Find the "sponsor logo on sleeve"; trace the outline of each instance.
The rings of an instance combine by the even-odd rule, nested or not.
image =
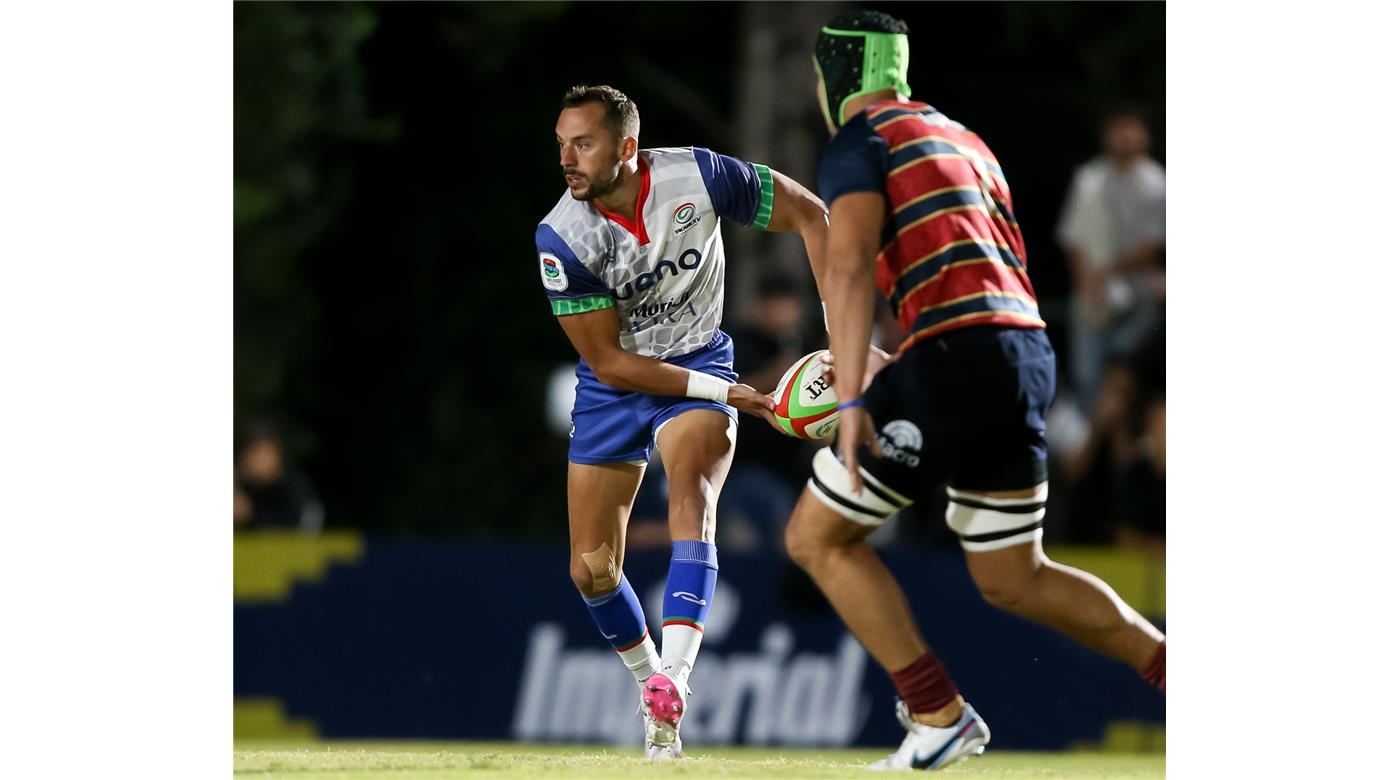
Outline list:
[[[541,277],[545,288],[557,292],[565,291],[568,286],[568,277],[559,258],[552,254],[543,251],[540,255],[541,265]]]

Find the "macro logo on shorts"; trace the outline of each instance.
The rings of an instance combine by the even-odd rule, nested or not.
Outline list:
[[[560,293],[568,288],[568,279],[560,259],[554,255],[543,251],[540,255],[541,265],[541,277],[545,288]]]
[[[919,454],[923,443],[922,431],[914,424],[907,420],[895,420],[885,424],[877,438],[886,458],[910,468],[917,468],[921,459]]]
[[[673,221],[678,226],[673,232],[674,235],[681,234],[697,224],[701,221],[694,204],[687,202],[678,207],[673,213]]]

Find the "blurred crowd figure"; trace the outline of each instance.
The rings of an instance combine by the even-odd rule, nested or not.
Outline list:
[[[246,425],[237,437],[235,455],[234,530],[279,528],[296,530],[306,534],[317,534],[322,530],[324,515],[323,508],[306,476],[286,462],[283,441],[278,429],[270,423],[259,421]]]
[[[1058,229],[1058,238],[1068,262],[1072,289],[1068,366],[1075,395],[1086,414],[1092,407],[1107,358],[1135,353],[1165,322],[1165,167],[1148,155],[1151,140],[1146,120],[1135,109],[1125,108],[1108,113],[1102,125],[1102,154],[1079,167],[1074,173]]]
[[[1050,491],[1057,528],[1047,524],[1047,540],[1131,547],[1160,555],[1165,553],[1166,445],[1166,407],[1164,387],[1152,379],[1159,374],[1148,363],[1153,351],[1133,357],[1113,357],[1106,363],[1093,410],[1085,420],[1069,404],[1052,411],[1049,427],[1052,483],[1059,489]]]
[[[1165,167],[1149,156],[1151,140],[1146,117],[1134,108],[1119,108],[1105,115],[1101,133],[1102,153],[1075,170],[1057,231],[1072,281],[1068,350],[1062,369],[1070,379],[1048,421],[1052,476],[1061,488],[1051,498],[1061,508],[1054,515],[1069,522],[1046,534],[1062,534],[1068,542],[1114,543],[1162,553],[1165,539],[1165,298]]]
[[[741,414],[738,425],[738,447],[720,499],[718,534],[725,534],[724,525],[731,525],[729,544],[782,550],[782,533],[787,517],[808,477],[810,461],[816,446],[781,434],[759,418]],[[756,294],[730,330],[735,350],[735,369],[741,382],[764,391],[775,390],[786,371],[805,354],[818,348],[804,333],[804,299],[809,295],[788,276],[775,274],[761,277]]]

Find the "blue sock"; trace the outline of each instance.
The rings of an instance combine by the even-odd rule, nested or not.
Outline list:
[[[610,592],[594,598],[583,597],[596,624],[604,636],[618,652],[625,652],[641,645],[646,638],[647,631],[642,608],[635,592],[624,574],[617,588]]]
[[[664,668],[676,658],[685,662],[684,674],[688,674],[695,662],[703,632],[703,626],[713,598],[718,569],[716,548],[714,544],[698,540],[673,541],[671,562],[663,605],[663,646],[661,655]]]

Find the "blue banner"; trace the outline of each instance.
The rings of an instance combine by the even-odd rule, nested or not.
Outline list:
[[[235,699],[279,699],[288,717],[311,722],[321,737],[566,741],[641,744],[636,684],[592,623],[568,575],[565,546],[372,540],[355,554],[271,597],[235,603]],[[887,677],[847,631],[806,577],[779,555],[728,555],[721,549],[719,580],[700,657],[691,680],[693,695],[683,729],[688,745],[727,744],[814,746],[896,745],[903,735],[893,716],[894,691]],[[919,625],[967,698],[989,722],[997,748],[1055,750],[1102,743],[1112,724],[1161,728],[1165,715],[1164,699],[1128,668],[1087,651],[1069,639],[984,604],[955,550],[905,550],[881,553],[909,594]],[[657,638],[668,551],[628,551],[625,566]],[[258,570],[259,561],[238,560],[239,571]]]

